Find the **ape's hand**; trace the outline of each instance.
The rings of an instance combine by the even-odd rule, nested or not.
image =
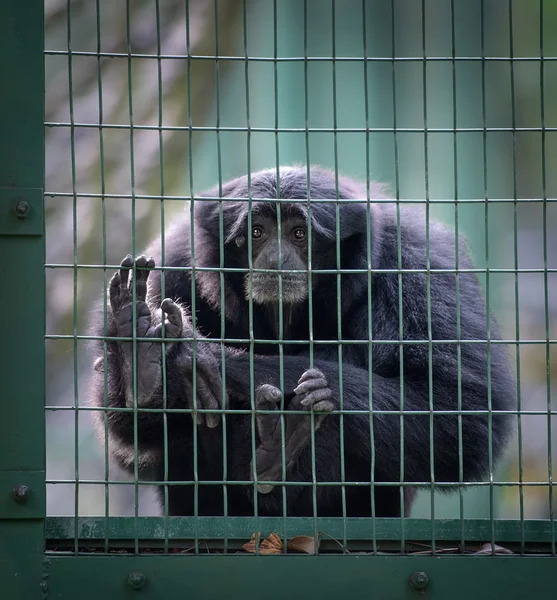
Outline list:
[[[181,376],[185,389],[185,394],[189,401],[191,407],[195,409],[220,410],[222,404],[223,386],[220,371],[220,365],[217,359],[212,345],[206,342],[198,344],[197,339],[205,340],[194,328],[189,316],[170,299],[165,299],[160,307],[168,314],[177,309],[182,318],[182,337],[193,338],[192,342],[181,342],[173,361]],[[220,413],[202,413],[196,412],[198,424],[206,424],[210,429],[218,426],[220,422]]]
[[[222,386],[218,362],[206,344],[201,344],[176,341],[182,337],[200,339],[201,335],[194,335],[194,331],[186,310],[169,298],[163,300],[159,311],[153,314],[146,301],[148,273],[155,267],[155,261],[142,255],[135,260],[136,272],[134,277],[129,277],[134,261],[129,254],[122,262],[120,270],[111,278],[109,289],[110,305],[115,323],[118,337],[132,338],[134,319],[133,288],[135,284],[135,309],[136,337],[149,339],[137,340],[136,353],[137,392],[138,407],[148,405],[154,393],[162,387],[163,366],[161,344],[155,338],[170,338],[165,344],[167,362],[173,362],[185,387],[185,395],[191,408],[220,409]],[[133,406],[134,399],[133,340],[123,340],[119,343],[122,353],[122,363],[127,406]],[[196,413],[199,424],[206,423],[208,427],[216,427],[221,419],[218,414]],[[194,387],[194,362],[196,375]]]

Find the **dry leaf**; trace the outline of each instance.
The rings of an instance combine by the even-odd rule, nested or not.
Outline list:
[[[259,553],[263,555],[281,554],[283,547],[282,541],[278,535],[274,533],[272,533],[259,544]],[[256,553],[256,534],[254,533],[251,537],[250,541],[242,546],[245,551],[251,553]],[[257,542],[259,542],[261,535],[260,531],[257,534]]]
[[[256,535],[254,532],[251,537],[250,541],[242,546],[243,548],[246,552],[255,553],[256,549],[256,544],[255,537],[256,539]],[[259,531],[257,534],[257,539],[259,540],[261,535]]]
[[[261,542],[259,550],[261,554],[281,554],[283,549],[282,541],[278,535],[273,532],[266,539]]]
[[[287,549],[313,555],[316,551],[316,545],[314,537],[306,536],[298,536],[289,540],[287,545]],[[320,542],[319,536],[317,539],[317,548],[319,548]]]
[[[474,554],[492,554],[493,552],[496,554],[515,554],[511,550],[499,545],[493,543],[493,548],[491,543],[485,543],[480,550]]]

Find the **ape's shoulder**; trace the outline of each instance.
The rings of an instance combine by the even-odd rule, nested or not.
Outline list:
[[[395,203],[375,205],[380,219],[381,227],[381,236],[379,242],[379,251],[380,255],[379,268],[398,268],[399,245],[401,249],[401,267],[405,269],[427,269],[427,260],[432,269],[454,269],[457,265],[457,252],[458,254],[458,267],[463,269],[472,268],[472,262],[467,240],[461,234],[457,235],[455,230],[431,217],[423,208],[406,205],[402,205],[398,213]]]

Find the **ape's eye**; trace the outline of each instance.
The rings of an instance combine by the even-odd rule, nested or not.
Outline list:
[[[252,228],[252,237],[253,239],[257,239],[261,238],[263,234],[263,229],[260,227],[256,226]]]
[[[299,241],[304,240],[306,236],[306,230],[302,227],[298,227],[293,230],[293,232],[294,238]]]

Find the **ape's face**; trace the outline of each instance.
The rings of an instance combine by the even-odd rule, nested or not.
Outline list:
[[[281,221],[279,245],[279,230],[276,217],[257,214],[252,215],[251,231],[245,230],[246,238],[236,238],[236,243],[241,249],[244,266],[249,268],[247,235],[251,236],[253,269],[265,269],[273,272],[251,272],[246,274],[244,285],[246,299],[252,298],[254,302],[261,304],[276,302],[281,292],[284,304],[295,304],[304,301],[308,294],[308,276],[307,272],[308,256],[308,232],[306,220],[300,215],[284,216]],[[279,272],[282,276],[282,289],[279,288]]]

